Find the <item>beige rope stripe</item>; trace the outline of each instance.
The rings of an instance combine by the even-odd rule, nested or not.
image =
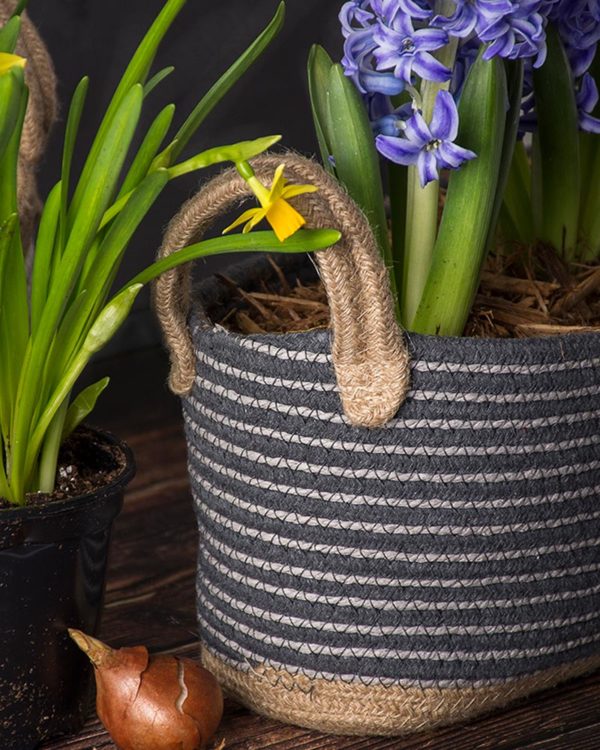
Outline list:
[[[18,196],[24,247],[29,247],[41,207],[35,175],[37,165],[44,153],[49,133],[57,115],[56,77],[50,56],[34,25],[25,12],[22,17],[21,35],[16,52],[27,59],[26,80],[30,91],[28,105],[21,142],[18,177]],[[17,4],[17,0],[0,0],[0,26],[4,25]]]
[[[393,417],[404,400],[409,387],[409,355],[396,321],[387,273],[366,218],[338,183],[315,162],[295,154],[261,156],[252,163],[262,182],[270,182],[277,166],[283,162],[286,166],[286,176],[293,182],[315,184],[319,192],[298,198],[298,204],[310,227],[337,227],[344,237],[338,245],[316,254],[330,306],[333,335],[333,359],[344,412],[353,425],[375,427],[383,424]],[[163,275],[155,285],[155,305],[171,355],[170,387],[176,394],[187,395],[191,389],[195,375],[195,357],[187,323],[190,305],[190,268],[181,268]],[[208,183],[187,203],[169,225],[159,255],[164,257],[199,239],[219,215],[251,195],[248,187],[233,168]]]
[[[224,689],[243,704],[259,713],[286,723],[291,723],[333,734],[397,736],[466,720],[504,706],[513,701],[600,667],[600,655],[501,684],[477,688],[413,688],[370,686],[294,676],[287,672],[264,667],[256,667],[249,671],[237,671],[203,647],[202,658],[203,665],[216,676]]]

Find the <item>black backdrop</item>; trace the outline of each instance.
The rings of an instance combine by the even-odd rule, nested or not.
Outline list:
[[[337,15],[342,0],[287,0],[287,21],[278,39],[206,121],[185,155],[216,145],[281,132],[284,145],[310,155],[316,152],[306,82],[306,60],[311,43],[320,42],[338,60],[342,51]],[[41,194],[45,196],[59,174],[62,137],[69,99],[79,79],[86,73],[91,79],[79,145],[87,147],[123,68],[147,27],[163,5],[162,0],[29,0],[29,11],[52,55],[58,75],[61,115],[40,173]],[[170,100],[177,106],[174,128],[182,121],[197,100],[264,27],[277,8],[277,0],[189,0],[161,47],[155,69],[174,64],[176,71],[152,95],[145,111],[146,123]],[[205,171],[199,176],[186,176],[168,186],[132,243],[122,276],[123,282],[154,257],[165,225],[206,176]],[[133,315],[110,349],[143,347],[157,340],[156,326],[149,311],[149,295],[143,294]],[[220,258],[207,262],[201,271],[207,273],[228,260]]]

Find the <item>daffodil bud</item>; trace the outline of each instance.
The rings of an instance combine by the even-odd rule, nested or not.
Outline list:
[[[102,349],[121,326],[127,317],[136,298],[143,286],[142,284],[135,284],[126,288],[110,301],[100,313],[89,332],[84,342],[83,349],[86,354],[91,355]]]

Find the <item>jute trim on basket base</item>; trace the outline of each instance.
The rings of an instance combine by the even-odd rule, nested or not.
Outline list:
[[[369,686],[295,676],[282,670],[258,666],[249,671],[237,671],[203,646],[202,662],[217,678],[224,689],[243,704],[259,713],[274,719],[333,734],[395,736],[427,730],[444,725],[460,722],[502,707],[515,700],[594,670],[600,667],[600,655],[501,684],[475,688],[416,688]]]

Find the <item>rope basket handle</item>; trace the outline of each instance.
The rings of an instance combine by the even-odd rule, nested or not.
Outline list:
[[[20,37],[15,51],[27,60],[25,75],[29,91],[29,98],[20,147],[18,167],[18,199],[24,246],[27,248],[33,236],[35,225],[41,209],[35,172],[38,164],[44,154],[49,134],[57,115],[56,75],[50,55],[36,28],[26,13],[23,13]],[[6,24],[17,4],[17,0],[0,0],[0,25]]]
[[[372,232],[364,215],[339,184],[315,162],[296,154],[289,153],[284,155],[264,155],[252,161],[252,166],[261,181],[269,184],[277,167],[284,162],[287,176],[293,182],[314,184],[319,192],[299,197],[297,203],[309,226],[316,228],[335,227],[341,231],[342,239],[336,246],[314,253],[329,302],[333,336],[332,353],[336,378],[344,412],[351,424],[363,427],[376,427],[390,421],[404,401],[409,387],[409,353],[395,317],[388,276]],[[196,373],[196,362],[188,325],[191,297],[191,277],[189,264],[163,274],[154,284],[154,302],[171,358],[170,388],[177,395],[187,395],[191,390]],[[211,180],[186,204],[168,226],[159,255],[161,259],[201,238],[214,221],[237,203],[252,195],[247,185],[233,167]]]

